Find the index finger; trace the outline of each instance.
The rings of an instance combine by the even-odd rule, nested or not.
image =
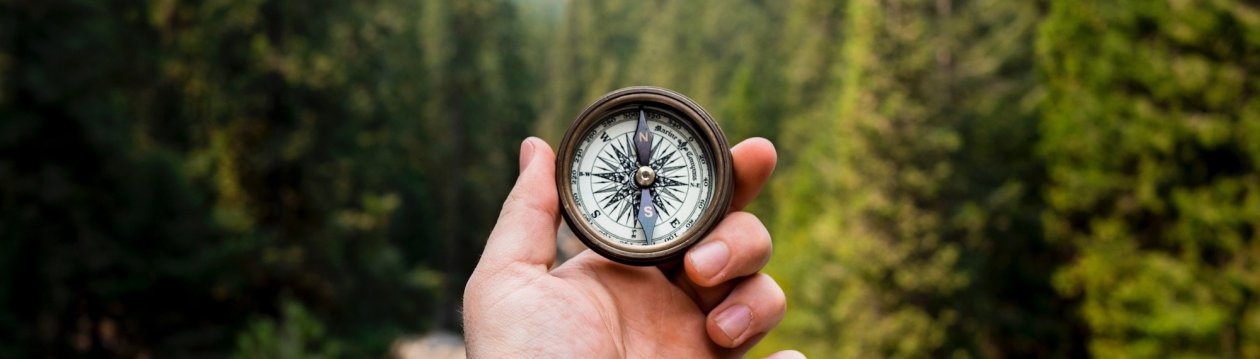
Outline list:
[[[761,191],[777,164],[777,153],[773,143],[764,138],[755,137],[743,141],[735,146],[731,150],[734,172],[734,191],[728,213],[740,211],[752,201]]]

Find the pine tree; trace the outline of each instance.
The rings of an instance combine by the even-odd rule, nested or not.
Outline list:
[[[777,34],[771,26],[779,9],[752,1],[627,2],[607,1],[594,3],[576,2],[569,5],[556,41],[548,53],[550,67],[545,70],[552,82],[545,90],[542,118],[538,121],[539,131],[555,142],[582,108],[598,96],[621,87],[637,85],[661,86],[681,92],[697,101],[714,115],[733,141],[752,136],[774,137],[778,127],[774,118],[777,103],[776,88],[778,81],[775,51],[766,51],[765,44],[775,42]]]
[[[810,353],[833,353],[840,356],[904,357],[926,355],[1042,355],[1070,350],[1070,324],[1058,318],[1047,274],[1056,263],[1054,255],[1042,260],[1028,260],[1046,254],[1038,223],[1037,163],[1032,160],[1038,93],[1030,45],[1039,16],[1034,5],[986,1],[918,1],[878,2],[854,0],[844,10],[841,46],[836,52],[834,105],[813,107],[826,115],[814,121],[785,122],[787,142],[803,144],[776,186],[776,255],[793,260],[772,262],[769,272],[783,277],[794,308],[779,331],[767,338],[774,346],[803,347]]]
[[[69,356],[79,353],[120,356],[223,355],[240,336],[254,343],[273,343],[245,324],[291,304],[309,309],[310,317],[276,326],[298,330],[328,327],[327,340],[345,343],[341,354],[378,357],[399,334],[436,328],[458,330],[455,314],[461,289],[516,172],[515,152],[535,114],[528,97],[517,96],[531,88],[531,72],[523,68],[516,16],[506,2],[423,2],[384,0],[326,3],[246,0],[188,4],[160,1],[114,6],[89,1],[3,2],[1,27],[0,78],[4,138],[0,138],[0,181],[4,200],[0,218],[0,265],[9,274],[0,275],[0,327],[5,333],[0,350],[18,355]],[[36,323],[53,323],[36,333]]]
[[[1260,355],[1260,321],[1256,321],[1260,275],[1256,266],[1260,246],[1256,227],[1260,220],[1260,101],[1253,72],[1260,67],[1260,19],[1253,5],[1229,0],[1199,3],[1126,1],[1111,3],[1066,0],[1054,2],[1039,39],[1039,59],[1050,85],[1039,149],[1047,162],[1050,185],[1045,194],[1049,207],[1045,217],[1046,235],[1073,250],[1074,259],[1055,275],[1055,286],[1062,296],[1081,302],[1078,314],[1088,324],[1090,353],[1102,357],[1255,357]]]

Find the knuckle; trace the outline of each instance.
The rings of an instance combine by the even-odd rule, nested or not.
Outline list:
[[[485,285],[481,284],[485,281],[481,278],[485,275],[475,270],[466,284],[464,291],[463,300],[465,308],[471,307],[475,307],[481,297],[482,290]]]
[[[532,277],[528,267],[517,263],[506,263],[502,264],[492,263],[481,263],[476,267],[466,283],[463,298],[465,308],[475,308],[484,310],[503,297],[504,290],[523,288],[528,279]]]
[[[527,216],[553,217],[558,215],[557,210],[543,203],[540,203],[536,196],[532,196],[521,190],[513,190],[508,196],[504,203],[500,213],[500,218]]]
[[[761,257],[761,265],[764,266],[769,260],[773,252],[773,244],[769,231],[763,226],[758,226],[757,230],[753,232],[758,234],[755,242],[757,247],[758,253]]]
[[[774,310],[776,310],[778,314],[782,314],[786,312],[787,304],[786,294],[773,278],[766,274],[763,273],[759,275],[765,285],[765,293],[768,294],[768,302]]]
[[[758,264],[762,266],[768,262],[773,250],[773,246],[771,236],[764,224],[757,216],[747,212],[736,212],[731,215],[736,216],[735,220],[738,228],[735,232],[750,249],[749,253],[760,259]]]
[[[505,200],[500,213],[501,218],[512,214],[524,207],[527,200],[526,196],[519,190],[513,189]]]
[[[764,227],[759,219],[753,214],[746,212],[735,212],[728,215],[722,224],[723,229],[723,237],[738,239],[748,238],[750,234],[764,232]]]
[[[769,233],[763,222],[756,215],[746,212],[738,212],[738,225],[741,229],[740,232],[756,236],[758,240],[769,240]]]
[[[727,220],[735,222],[742,227],[761,226],[761,220],[755,215],[751,213],[744,211],[736,211],[738,212],[733,212],[727,215]]]

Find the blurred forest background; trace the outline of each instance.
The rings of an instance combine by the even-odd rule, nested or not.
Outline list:
[[[537,134],[554,145],[577,112],[599,95],[626,85],[661,85],[690,95],[716,116],[732,141],[760,135],[776,142],[782,159],[775,178],[752,208],[775,234],[775,256],[767,269],[788,292],[789,315],[754,353],[792,347],[817,357],[1260,357],[1260,81],[1260,5],[1241,0],[783,0],[694,1],[434,0],[297,1],[293,0],[0,0],[0,357],[380,357],[396,339],[437,331],[459,332],[460,295],[516,173],[516,152],[523,137]]]

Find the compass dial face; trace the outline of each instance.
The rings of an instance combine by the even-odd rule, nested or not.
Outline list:
[[[711,205],[714,176],[712,155],[692,124],[671,111],[656,107],[627,106],[608,112],[595,122],[577,143],[572,160],[569,182],[576,206],[576,214],[589,223],[593,229],[605,238],[626,246],[650,246],[665,245],[680,238],[699,222]],[[642,167],[637,159],[636,134],[641,114],[651,132],[651,157],[648,162],[655,179],[646,187],[635,179]],[[639,217],[642,207],[641,198],[649,198],[656,217],[649,239]],[[651,196],[641,196],[642,189],[647,189]]]

